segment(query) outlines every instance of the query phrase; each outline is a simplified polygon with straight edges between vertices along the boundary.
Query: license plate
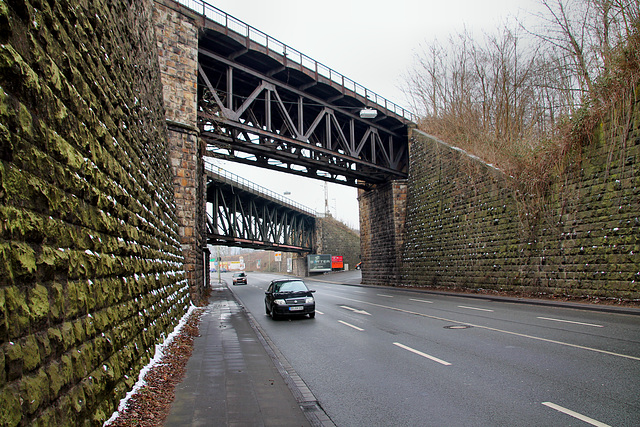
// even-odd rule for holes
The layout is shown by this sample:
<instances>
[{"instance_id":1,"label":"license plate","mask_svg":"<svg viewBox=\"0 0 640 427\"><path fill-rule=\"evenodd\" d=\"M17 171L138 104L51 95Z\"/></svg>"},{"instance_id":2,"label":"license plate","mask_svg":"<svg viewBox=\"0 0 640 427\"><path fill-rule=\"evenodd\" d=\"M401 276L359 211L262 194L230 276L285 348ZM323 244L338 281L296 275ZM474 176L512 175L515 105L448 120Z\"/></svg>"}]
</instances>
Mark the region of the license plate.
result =
<instances>
[{"instance_id":1,"label":"license plate","mask_svg":"<svg viewBox=\"0 0 640 427\"><path fill-rule=\"evenodd\" d=\"M304 309L304 307L302 306L292 306L294 307L289 307L289 310L292 311L299 311Z\"/></svg>"}]
</instances>

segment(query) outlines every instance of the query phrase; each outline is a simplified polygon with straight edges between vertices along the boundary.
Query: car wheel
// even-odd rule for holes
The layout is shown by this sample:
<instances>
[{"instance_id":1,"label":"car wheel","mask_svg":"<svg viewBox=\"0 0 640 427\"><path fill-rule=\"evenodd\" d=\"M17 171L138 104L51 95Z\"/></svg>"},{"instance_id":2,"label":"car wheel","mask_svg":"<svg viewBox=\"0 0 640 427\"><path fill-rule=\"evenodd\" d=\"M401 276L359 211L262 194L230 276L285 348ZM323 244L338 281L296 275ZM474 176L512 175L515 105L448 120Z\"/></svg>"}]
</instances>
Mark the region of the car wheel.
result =
<instances>
[{"instance_id":1,"label":"car wheel","mask_svg":"<svg viewBox=\"0 0 640 427\"><path fill-rule=\"evenodd\" d=\"M268 315L270 315L270 312L267 305L265 303L265 313Z\"/></svg>"},{"instance_id":2,"label":"car wheel","mask_svg":"<svg viewBox=\"0 0 640 427\"><path fill-rule=\"evenodd\" d=\"M309 318L313 318L311 319L315 318L315 311L310 313L309 314Z\"/></svg>"}]
</instances>

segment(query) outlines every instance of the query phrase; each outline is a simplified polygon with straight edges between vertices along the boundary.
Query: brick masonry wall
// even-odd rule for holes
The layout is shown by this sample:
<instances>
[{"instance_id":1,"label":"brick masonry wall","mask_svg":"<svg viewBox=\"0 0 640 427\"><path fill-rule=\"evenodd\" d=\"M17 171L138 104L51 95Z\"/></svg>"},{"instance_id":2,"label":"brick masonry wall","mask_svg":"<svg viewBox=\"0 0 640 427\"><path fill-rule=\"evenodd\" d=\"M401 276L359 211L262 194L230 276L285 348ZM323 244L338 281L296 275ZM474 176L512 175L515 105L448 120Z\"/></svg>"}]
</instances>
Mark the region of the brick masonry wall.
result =
<instances>
[{"instance_id":1,"label":"brick masonry wall","mask_svg":"<svg viewBox=\"0 0 640 427\"><path fill-rule=\"evenodd\" d=\"M162 341L189 307L189 296L174 196L173 173L170 167L157 49L150 1L67 1L15 0L0 3L0 425L99 425L109 417L154 353L154 345Z\"/></svg>"},{"instance_id":2,"label":"brick masonry wall","mask_svg":"<svg viewBox=\"0 0 640 427\"><path fill-rule=\"evenodd\" d=\"M638 102L633 105L629 131L603 126L593 144L573 154L544 197L535 197L523 193L518 183L482 162L419 132L414 132L411 145L406 241L404 250L402 284L410 286L435 286L518 291L526 293L632 299L640 298L640 113Z\"/></svg>"},{"instance_id":3,"label":"brick masonry wall","mask_svg":"<svg viewBox=\"0 0 640 427\"><path fill-rule=\"evenodd\" d=\"M359 192L360 225L362 270L362 282L366 284L385 285L395 286L401 283L403 246L405 237L406 209L407 203L407 182L403 180L397 180L379 186L371 190Z\"/></svg>"}]
</instances>

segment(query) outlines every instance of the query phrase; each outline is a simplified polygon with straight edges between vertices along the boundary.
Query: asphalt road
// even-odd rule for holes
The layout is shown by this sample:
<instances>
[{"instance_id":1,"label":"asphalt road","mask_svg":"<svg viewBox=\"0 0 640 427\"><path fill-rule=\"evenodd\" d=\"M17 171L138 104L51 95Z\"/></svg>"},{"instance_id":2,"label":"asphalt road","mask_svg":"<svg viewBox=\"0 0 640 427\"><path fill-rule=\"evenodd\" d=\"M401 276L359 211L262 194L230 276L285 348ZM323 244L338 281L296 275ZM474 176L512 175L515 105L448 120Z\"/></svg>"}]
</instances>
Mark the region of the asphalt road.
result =
<instances>
[{"instance_id":1,"label":"asphalt road","mask_svg":"<svg viewBox=\"0 0 640 427\"><path fill-rule=\"evenodd\" d=\"M335 280L341 283L359 283L359 271L304 279L315 290L317 317L274 321L264 314L264 291L274 275L248 272L248 286L231 286L231 274L222 274L223 278L312 391L326 412L337 426L634 426L640 425L640 316L476 299L467 297L428 294L393 288L375 288L328 283Z\"/></svg>"}]
</instances>

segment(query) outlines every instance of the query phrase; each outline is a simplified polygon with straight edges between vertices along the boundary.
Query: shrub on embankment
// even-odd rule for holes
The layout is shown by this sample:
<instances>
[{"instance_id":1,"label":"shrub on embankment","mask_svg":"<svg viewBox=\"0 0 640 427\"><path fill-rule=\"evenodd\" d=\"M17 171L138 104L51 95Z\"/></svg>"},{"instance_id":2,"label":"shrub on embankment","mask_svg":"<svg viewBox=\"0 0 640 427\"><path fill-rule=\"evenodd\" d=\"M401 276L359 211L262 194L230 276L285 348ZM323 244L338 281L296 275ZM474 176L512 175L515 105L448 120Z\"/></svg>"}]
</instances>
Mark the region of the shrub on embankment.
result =
<instances>
[{"instance_id":1,"label":"shrub on embankment","mask_svg":"<svg viewBox=\"0 0 640 427\"><path fill-rule=\"evenodd\" d=\"M162 92L150 3L137 1L70 1L19 0L0 3L0 425L98 425L108 418L153 354L155 344L170 332L187 309L189 299L173 199L172 174L168 163Z\"/></svg>"}]
</instances>

